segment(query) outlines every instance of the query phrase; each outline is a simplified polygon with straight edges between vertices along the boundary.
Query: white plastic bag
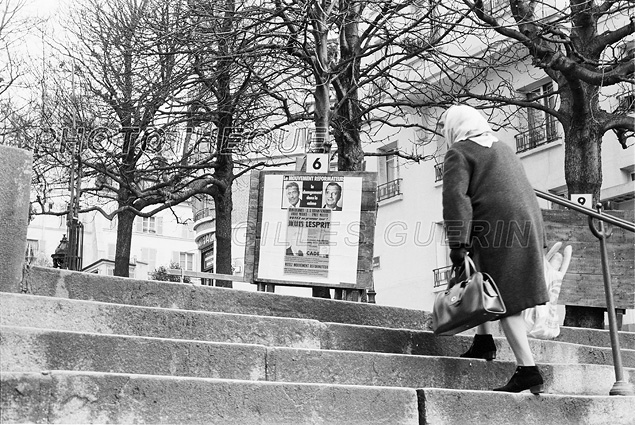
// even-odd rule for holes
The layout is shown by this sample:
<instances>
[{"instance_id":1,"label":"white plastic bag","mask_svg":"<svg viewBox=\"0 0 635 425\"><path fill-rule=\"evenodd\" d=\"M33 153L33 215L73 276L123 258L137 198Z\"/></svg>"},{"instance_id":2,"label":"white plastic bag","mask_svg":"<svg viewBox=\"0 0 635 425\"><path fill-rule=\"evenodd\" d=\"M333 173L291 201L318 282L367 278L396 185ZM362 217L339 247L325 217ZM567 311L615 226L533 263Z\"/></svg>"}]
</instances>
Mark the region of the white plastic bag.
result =
<instances>
[{"instance_id":1,"label":"white plastic bag","mask_svg":"<svg viewBox=\"0 0 635 425\"><path fill-rule=\"evenodd\" d=\"M559 320L557 309L557 303L563 279L569 266L572 254L572 248L569 244L564 250L564 255L558 252L563 243L557 241L545 256L544 267L545 279L549 296L549 300L546 304L527 309L523 313L528 335L535 338L544 339L552 339L557 337L560 331Z\"/></svg>"}]
</instances>

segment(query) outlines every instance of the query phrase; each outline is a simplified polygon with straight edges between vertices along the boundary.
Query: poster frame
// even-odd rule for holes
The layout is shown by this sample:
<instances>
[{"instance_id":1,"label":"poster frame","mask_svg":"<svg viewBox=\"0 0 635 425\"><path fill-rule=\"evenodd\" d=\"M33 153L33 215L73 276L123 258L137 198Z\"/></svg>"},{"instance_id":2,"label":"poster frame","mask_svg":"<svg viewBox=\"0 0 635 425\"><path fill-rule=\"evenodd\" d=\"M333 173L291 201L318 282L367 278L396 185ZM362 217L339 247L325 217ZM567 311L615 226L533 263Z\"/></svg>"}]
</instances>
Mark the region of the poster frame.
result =
<instances>
[{"instance_id":1,"label":"poster frame","mask_svg":"<svg viewBox=\"0 0 635 425\"><path fill-rule=\"evenodd\" d=\"M263 171L254 169L251 174L245 250L245 263L244 276L246 281L256 284L268 284L305 287L323 287L339 289L349 289L368 290L373 288L373 268L372 264L377 206L376 196L377 192L377 173L362 171L357 172L343 171L334 171L319 174L288 170ZM354 283L348 282L310 282L293 280L292 276L287 279L274 279L258 277L258 273L261 254L261 236L263 225L263 205L265 185L265 178L270 175L317 176L324 176L340 178L353 177L361 178L361 186L359 220L359 239L357 247L356 279Z\"/></svg>"}]
</instances>

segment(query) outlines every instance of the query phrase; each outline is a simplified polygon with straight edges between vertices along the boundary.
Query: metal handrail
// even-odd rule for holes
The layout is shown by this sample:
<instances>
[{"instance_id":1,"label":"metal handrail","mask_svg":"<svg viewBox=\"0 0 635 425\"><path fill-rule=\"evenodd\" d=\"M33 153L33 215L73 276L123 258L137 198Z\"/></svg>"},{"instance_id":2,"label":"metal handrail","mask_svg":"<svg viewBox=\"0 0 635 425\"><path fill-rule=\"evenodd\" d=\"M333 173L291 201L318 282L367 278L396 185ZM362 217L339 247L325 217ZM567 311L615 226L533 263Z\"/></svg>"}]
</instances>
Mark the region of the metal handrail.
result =
<instances>
[{"instance_id":1,"label":"metal handrail","mask_svg":"<svg viewBox=\"0 0 635 425\"><path fill-rule=\"evenodd\" d=\"M624 377L615 309L606 246L606 239L611 236L611 231L606 231L604 227L604 222L612 224L628 231L635 232L635 224L606 214L602 214L602 203L596 205L597 212L555 195L544 192L534 189L537 196L566 207L581 213L587 215L590 229L594 236L598 238L600 242L600 247L607 312L609 323L609 330L616 381L608 395L624 395L631 396L635 395L635 391L632 386ZM593 219L599 220L597 228Z\"/></svg>"},{"instance_id":2,"label":"metal handrail","mask_svg":"<svg viewBox=\"0 0 635 425\"><path fill-rule=\"evenodd\" d=\"M556 195L536 189L534 189L537 196L541 198L558 204L605 222L635 233L635 224L621 218L600 213Z\"/></svg>"}]
</instances>

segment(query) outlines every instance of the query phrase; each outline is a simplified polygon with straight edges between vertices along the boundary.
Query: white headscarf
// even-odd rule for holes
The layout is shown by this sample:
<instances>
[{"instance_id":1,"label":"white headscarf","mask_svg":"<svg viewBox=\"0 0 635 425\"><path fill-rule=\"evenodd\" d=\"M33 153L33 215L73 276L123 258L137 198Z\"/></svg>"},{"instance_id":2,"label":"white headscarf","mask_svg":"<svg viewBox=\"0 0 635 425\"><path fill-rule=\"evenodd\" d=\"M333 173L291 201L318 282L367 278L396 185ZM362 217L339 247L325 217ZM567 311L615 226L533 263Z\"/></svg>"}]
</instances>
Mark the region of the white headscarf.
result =
<instances>
[{"instance_id":1,"label":"white headscarf","mask_svg":"<svg viewBox=\"0 0 635 425\"><path fill-rule=\"evenodd\" d=\"M456 105L449 108L445 113L444 128L444 136L448 146L452 146L454 143L466 140L470 140L484 147L490 148L494 142L498 141L487 121L477 110L467 105Z\"/></svg>"}]
</instances>

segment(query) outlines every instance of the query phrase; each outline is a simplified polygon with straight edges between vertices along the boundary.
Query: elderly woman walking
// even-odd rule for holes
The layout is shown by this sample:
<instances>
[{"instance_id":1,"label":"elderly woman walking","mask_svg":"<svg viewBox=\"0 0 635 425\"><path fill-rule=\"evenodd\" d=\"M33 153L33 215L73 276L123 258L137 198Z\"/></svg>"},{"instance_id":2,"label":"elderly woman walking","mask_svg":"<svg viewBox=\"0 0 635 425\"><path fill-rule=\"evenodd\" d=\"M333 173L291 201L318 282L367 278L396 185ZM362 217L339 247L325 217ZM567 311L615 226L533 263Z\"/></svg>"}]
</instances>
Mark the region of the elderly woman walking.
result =
<instances>
[{"instance_id":1,"label":"elderly woman walking","mask_svg":"<svg viewBox=\"0 0 635 425\"><path fill-rule=\"evenodd\" d=\"M520 392L528 389L535 394L542 392L543 378L535 363L528 342L522 311L549 301L543 274L544 237L542 217L536 197L519 160L511 149L495 137L486 119L475 109L466 105L457 105L446 110L444 125L444 136L449 148L444 161L443 192L443 215L453 264L462 266L465 255L469 254L479 269L490 274L496 283L507 308L507 314L500 319L502 328L516 358L517 369L507 384L493 391ZM471 348L461 357L492 359L496 357L496 347L490 331L490 322L478 326Z\"/></svg>"}]
</instances>

